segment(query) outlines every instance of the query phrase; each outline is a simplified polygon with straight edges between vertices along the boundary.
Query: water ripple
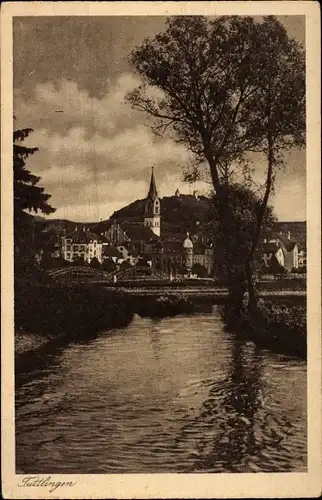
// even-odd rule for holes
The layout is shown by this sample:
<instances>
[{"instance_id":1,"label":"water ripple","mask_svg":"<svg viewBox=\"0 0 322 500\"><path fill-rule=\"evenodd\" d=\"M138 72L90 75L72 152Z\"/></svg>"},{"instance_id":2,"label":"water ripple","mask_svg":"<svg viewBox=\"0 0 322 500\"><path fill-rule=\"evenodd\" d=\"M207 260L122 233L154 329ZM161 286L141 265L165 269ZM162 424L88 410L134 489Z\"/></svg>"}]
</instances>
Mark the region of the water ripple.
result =
<instances>
[{"instance_id":1,"label":"water ripple","mask_svg":"<svg viewBox=\"0 0 322 500\"><path fill-rule=\"evenodd\" d=\"M260 350L250 342L238 340L223 331L217 310L210 314L153 320L137 318L126 329L103 333L97 338L87 343L69 345L50 355L41 369L36 367L16 390L16 454L17 470L22 473L210 472L281 472L306 470L306 367L304 362Z\"/></svg>"}]
</instances>

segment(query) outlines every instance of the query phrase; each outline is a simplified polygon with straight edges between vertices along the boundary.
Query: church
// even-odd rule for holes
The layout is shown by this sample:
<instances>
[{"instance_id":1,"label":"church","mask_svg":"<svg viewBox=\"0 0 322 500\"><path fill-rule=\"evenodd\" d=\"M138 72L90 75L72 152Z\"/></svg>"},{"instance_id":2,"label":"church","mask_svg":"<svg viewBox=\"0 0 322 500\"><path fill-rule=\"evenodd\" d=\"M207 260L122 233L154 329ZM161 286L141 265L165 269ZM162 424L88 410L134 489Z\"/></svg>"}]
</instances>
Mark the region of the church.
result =
<instances>
[{"instance_id":1,"label":"church","mask_svg":"<svg viewBox=\"0 0 322 500\"><path fill-rule=\"evenodd\" d=\"M104 235L109 242L114 245L127 261L133 265L137 262L139 258L143 258L148 262L153 270L158 270L173 274L189 274L196 263L206 269L207 275L212 275L214 266L214 250L211 244L206 243L198 233L190 235L188 231L183 239L181 234L170 235L162 232L162 201L158 193L154 169L152 166L149 188L145 199L141 222L121 221L113 220Z\"/></svg>"},{"instance_id":2,"label":"church","mask_svg":"<svg viewBox=\"0 0 322 500\"><path fill-rule=\"evenodd\" d=\"M150 228L153 233L159 237L160 237L161 227L160 223L161 221L160 199L157 192L156 184L154 174L154 167L152 167L152 171L151 176L150 185L147 197L145 203L144 225Z\"/></svg>"}]
</instances>

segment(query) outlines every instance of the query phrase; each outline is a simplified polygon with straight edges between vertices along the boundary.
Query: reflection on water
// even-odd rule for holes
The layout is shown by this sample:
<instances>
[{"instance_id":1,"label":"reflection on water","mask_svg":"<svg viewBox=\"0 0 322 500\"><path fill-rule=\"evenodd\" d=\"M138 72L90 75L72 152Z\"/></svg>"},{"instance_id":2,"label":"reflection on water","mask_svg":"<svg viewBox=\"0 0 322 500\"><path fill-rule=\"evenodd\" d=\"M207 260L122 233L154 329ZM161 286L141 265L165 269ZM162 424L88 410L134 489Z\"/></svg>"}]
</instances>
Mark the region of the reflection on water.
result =
<instances>
[{"instance_id":1,"label":"reflection on water","mask_svg":"<svg viewBox=\"0 0 322 500\"><path fill-rule=\"evenodd\" d=\"M218 311L212 313L153 320L136 317L127 328L105 332L86 342L68 344L42 352L42 362L24 368L27 373L19 373L17 377L16 404L16 453L17 473L108 473L131 472L211 472L306 471L306 362L277 355L256 348L252 342L240 341L223 331Z\"/></svg>"}]
</instances>

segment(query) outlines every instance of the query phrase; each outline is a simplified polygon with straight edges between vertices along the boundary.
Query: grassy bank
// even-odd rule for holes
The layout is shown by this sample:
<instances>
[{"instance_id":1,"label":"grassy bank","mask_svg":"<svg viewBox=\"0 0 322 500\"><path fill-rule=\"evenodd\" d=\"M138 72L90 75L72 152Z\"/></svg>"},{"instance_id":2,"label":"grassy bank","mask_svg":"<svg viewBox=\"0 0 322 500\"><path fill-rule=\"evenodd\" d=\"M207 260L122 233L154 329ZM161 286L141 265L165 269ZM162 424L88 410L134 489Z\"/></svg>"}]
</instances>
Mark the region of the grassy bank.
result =
<instances>
[{"instance_id":1,"label":"grassy bank","mask_svg":"<svg viewBox=\"0 0 322 500\"><path fill-rule=\"evenodd\" d=\"M280 279L268 280L259 280L257 284L258 290L261 291L294 290L306 290L306 278L281 278Z\"/></svg>"},{"instance_id":2,"label":"grassy bank","mask_svg":"<svg viewBox=\"0 0 322 500\"><path fill-rule=\"evenodd\" d=\"M305 297L271 297L261 300L257 311L251 315L244 313L238 318L233 317L223 294L206 293L195 290L188 294L163 290L161 294L155 291L147 295L131 295L120 290L107 287L87 284L80 285L44 284L32 285L25 282L23 286L17 282L15 292L15 330L16 340L15 344L17 357L28 351L43 349L46 343L54 344L60 342L91 337L102 330L127 326L131 321L135 312L143 317L165 317L198 312L210 312L214 303L223 305L223 319L228 329L253 340L260 345L286 353L294 354L302 357L306 357L306 318Z\"/></svg>"},{"instance_id":3,"label":"grassy bank","mask_svg":"<svg viewBox=\"0 0 322 500\"><path fill-rule=\"evenodd\" d=\"M226 328L235 333L241 338L246 338L252 340L258 345L271 349L282 354L293 355L305 359L307 354L307 339L306 316L306 309L305 304L278 303L274 301L264 301L260 300L257 308L250 313L245 311L238 317L235 316L228 303L223 307L222 315Z\"/></svg>"},{"instance_id":4,"label":"grassy bank","mask_svg":"<svg viewBox=\"0 0 322 500\"><path fill-rule=\"evenodd\" d=\"M15 289L15 330L17 334L30 331L36 335L50 338L63 336L76 337L87 333L92 330L125 326L132 320L133 312L130 302L124 293L86 285L71 286L61 285L28 285L24 283L22 287L17 283Z\"/></svg>"}]
</instances>

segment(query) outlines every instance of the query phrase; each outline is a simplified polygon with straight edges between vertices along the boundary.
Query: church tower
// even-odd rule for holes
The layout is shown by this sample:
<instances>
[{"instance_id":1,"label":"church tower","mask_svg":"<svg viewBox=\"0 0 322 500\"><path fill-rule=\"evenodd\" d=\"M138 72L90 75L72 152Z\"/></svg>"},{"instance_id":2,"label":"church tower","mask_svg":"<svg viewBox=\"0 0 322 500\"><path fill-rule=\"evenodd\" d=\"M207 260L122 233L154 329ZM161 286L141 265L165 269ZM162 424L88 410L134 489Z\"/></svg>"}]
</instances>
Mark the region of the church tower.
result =
<instances>
[{"instance_id":1,"label":"church tower","mask_svg":"<svg viewBox=\"0 0 322 500\"><path fill-rule=\"evenodd\" d=\"M191 239L190 238L189 233L187 233L187 236L183 243L183 262L187 269L190 271L193 265L193 243Z\"/></svg>"},{"instance_id":2,"label":"church tower","mask_svg":"<svg viewBox=\"0 0 322 500\"><path fill-rule=\"evenodd\" d=\"M154 168L152 167L150 186L148 194L145 203L145 210L144 225L151 228L154 234L160 237L160 199L158 196L154 175Z\"/></svg>"}]
</instances>

